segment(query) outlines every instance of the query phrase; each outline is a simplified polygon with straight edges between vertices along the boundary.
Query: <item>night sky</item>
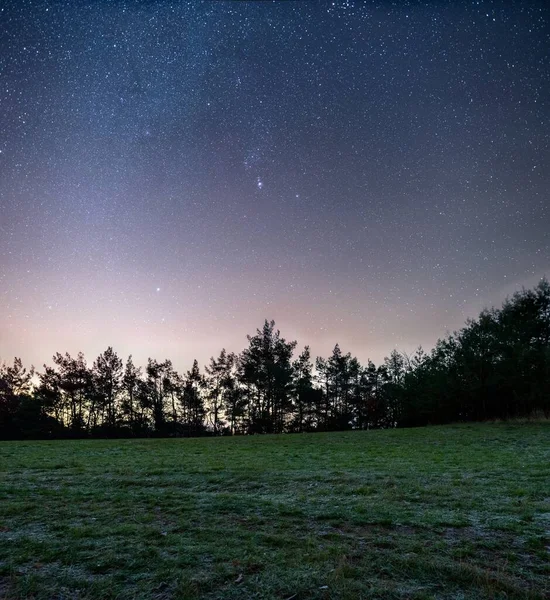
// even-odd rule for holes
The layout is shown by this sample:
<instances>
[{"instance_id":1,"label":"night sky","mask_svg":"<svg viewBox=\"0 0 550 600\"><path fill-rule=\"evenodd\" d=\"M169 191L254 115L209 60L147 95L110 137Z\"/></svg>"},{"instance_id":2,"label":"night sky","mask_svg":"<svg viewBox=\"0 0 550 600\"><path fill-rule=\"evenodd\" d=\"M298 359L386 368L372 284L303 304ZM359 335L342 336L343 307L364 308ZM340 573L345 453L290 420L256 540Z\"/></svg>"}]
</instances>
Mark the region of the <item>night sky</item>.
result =
<instances>
[{"instance_id":1,"label":"night sky","mask_svg":"<svg viewBox=\"0 0 550 600\"><path fill-rule=\"evenodd\" d=\"M143 365L148 356L172 359L177 369L188 370L194 357L202 364L223 347L239 352L265 318L274 319L285 337L311 346L313 355L327 355L336 342L362 360L379 361L393 349L432 348L438 338L461 326L467 317L550 274L550 6L545 2L355 2L351 1L205 2L33 1L17 0L0 3L0 362L17 356L40 367L57 351L84 352L90 362L109 345Z\"/></svg>"}]
</instances>

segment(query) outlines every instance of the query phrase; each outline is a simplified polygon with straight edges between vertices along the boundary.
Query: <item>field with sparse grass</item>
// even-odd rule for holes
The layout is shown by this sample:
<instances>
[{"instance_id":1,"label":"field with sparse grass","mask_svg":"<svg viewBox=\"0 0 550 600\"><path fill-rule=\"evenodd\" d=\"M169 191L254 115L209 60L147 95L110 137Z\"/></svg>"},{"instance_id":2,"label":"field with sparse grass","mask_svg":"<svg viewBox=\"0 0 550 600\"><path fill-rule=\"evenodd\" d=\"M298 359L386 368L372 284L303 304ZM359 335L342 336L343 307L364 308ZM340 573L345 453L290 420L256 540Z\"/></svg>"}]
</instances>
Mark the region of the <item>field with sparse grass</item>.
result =
<instances>
[{"instance_id":1,"label":"field with sparse grass","mask_svg":"<svg viewBox=\"0 0 550 600\"><path fill-rule=\"evenodd\" d=\"M403 430L199 439L98 440L0 443L0 597L47 599L155 598L292 599L367 598L415 599L550 598L550 422L527 424L477 424Z\"/></svg>"}]
</instances>

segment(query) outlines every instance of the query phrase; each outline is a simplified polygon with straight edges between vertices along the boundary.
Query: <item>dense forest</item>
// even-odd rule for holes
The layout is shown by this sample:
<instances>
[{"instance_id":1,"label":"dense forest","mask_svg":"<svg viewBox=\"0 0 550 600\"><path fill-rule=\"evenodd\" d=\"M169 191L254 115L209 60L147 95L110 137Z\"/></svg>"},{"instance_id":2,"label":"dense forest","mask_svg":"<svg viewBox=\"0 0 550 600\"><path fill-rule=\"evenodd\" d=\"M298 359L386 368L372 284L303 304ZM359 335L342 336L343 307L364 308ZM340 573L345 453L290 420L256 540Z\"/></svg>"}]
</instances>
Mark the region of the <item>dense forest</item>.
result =
<instances>
[{"instance_id":1,"label":"dense forest","mask_svg":"<svg viewBox=\"0 0 550 600\"><path fill-rule=\"evenodd\" d=\"M530 416L539 412L550 417L550 285L545 278L534 289L518 292L498 309L484 310L476 319L468 320L461 330L439 340L430 354L419 348L412 356L395 350L378 367L369 360L366 366L336 345L330 357L313 360L307 346L296 356L296 342L284 339L271 320L248 339L248 345L239 355L222 350L201 372L196 360L187 374L177 373L170 360L149 359L144 369L135 365L131 356L124 362L110 346L89 366L83 355L55 354L52 366L44 365L43 371L27 370L17 357L12 364L0 365L0 439L75 437L183 436L294 432L401 427Z\"/></svg>"}]
</instances>

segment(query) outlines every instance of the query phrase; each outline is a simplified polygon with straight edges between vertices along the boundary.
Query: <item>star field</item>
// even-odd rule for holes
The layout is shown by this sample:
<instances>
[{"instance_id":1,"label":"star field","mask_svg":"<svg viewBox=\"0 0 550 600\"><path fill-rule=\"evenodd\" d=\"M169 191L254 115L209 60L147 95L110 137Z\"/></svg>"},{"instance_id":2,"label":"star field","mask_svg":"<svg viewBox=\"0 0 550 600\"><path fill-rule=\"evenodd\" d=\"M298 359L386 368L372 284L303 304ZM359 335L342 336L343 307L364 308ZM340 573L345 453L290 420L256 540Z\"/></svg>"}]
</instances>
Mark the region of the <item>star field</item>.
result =
<instances>
[{"instance_id":1,"label":"star field","mask_svg":"<svg viewBox=\"0 0 550 600\"><path fill-rule=\"evenodd\" d=\"M238 352L265 318L275 319L284 336L312 346L312 353L326 355L337 341L362 361L382 359L394 346L409 352L421 343L426 348L486 305L500 304L506 295L550 273L550 146L550 12L546 2L224 2L33 2L21 0L1 3L0 18L0 360L22 359L40 366L56 351L84 351L90 360L109 345L143 364L148 356L173 359L176 369L188 368L195 357L202 364L223 347Z\"/></svg>"}]
</instances>

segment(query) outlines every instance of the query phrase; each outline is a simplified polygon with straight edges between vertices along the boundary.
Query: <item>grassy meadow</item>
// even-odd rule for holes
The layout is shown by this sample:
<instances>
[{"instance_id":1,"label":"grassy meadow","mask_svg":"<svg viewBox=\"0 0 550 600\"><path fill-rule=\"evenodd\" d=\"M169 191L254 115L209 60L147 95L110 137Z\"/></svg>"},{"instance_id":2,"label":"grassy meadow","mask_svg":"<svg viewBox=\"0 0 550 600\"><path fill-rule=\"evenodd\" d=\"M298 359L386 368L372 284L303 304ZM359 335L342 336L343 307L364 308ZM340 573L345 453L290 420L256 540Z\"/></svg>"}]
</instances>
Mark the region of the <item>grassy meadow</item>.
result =
<instances>
[{"instance_id":1,"label":"grassy meadow","mask_svg":"<svg viewBox=\"0 0 550 600\"><path fill-rule=\"evenodd\" d=\"M527 424L477 424L403 430L201 439L97 440L0 442L0 598L69 599L114 598L167 600L174 598L272 599L358 598L413 599L550 598L550 422Z\"/></svg>"}]
</instances>

